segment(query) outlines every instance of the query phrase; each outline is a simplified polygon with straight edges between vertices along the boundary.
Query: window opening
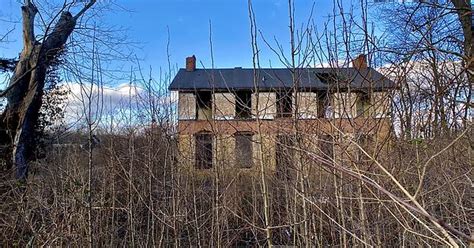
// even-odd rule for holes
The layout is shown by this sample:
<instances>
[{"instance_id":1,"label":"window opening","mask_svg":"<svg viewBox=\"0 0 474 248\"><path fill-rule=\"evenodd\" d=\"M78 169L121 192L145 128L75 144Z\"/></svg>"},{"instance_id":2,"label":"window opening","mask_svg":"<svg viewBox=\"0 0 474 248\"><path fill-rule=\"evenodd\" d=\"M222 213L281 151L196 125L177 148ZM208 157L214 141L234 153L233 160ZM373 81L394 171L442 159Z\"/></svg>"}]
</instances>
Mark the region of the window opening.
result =
<instances>
[{"instance_id":1,"label":"window opening","mask_svg":"<svg viewBox=\"0 0 474 248\"><path fill-rule=\"evenodd\" d=\"M197 114L198 120L206 120L211 119L212 115L212 92L208 91L198 91L196 95L196 100Z\"/></svg>"},{"instance_id":2,"label":"window opening","mask_svg":"<svg viewBox=\"0 0 474 248\"><path fill-rule=\"evenodd\" d=\"M235 111L237 119L247 119L251 118L251 98L252 94L251 91L238 91L235 93L236 97Z\"/></svg>"},{"instance_id":3,"label":"window opening","mask_svg":"<svg viewBox=\"0 0 474 248\"><path fill-rule=\"evenodd\" d=\"M235 134L235 143L236 155L235 153L236 159L236 163L237 167L242 168L251 168L253 165L253 144L252 140L253 134L251 133L244 133L240 132Z\"/></svg>"},{"instance_id":4,"label":"window opening","mask_svg":"<svg viewBox=\"0 0 474 248\"><path fill-rule=\"evenodd\" d=\"M291 117L292 115L292 91L288 90L280 90L282 91L278 91L276 96L277 98L277 117Z\"/></svg>"},{"instance_id":5,"label":"window opening","mask_svg":"<svg viewBox=\"0 0 474 248\"><path fill-rule=\"evenodd\" d=\"M208 169L212 168L213 146L213 135L210 133L199 133L195 135L196 143L195 157L196 157L195 167L198 169Z\"/></svg>"}]
</instances>

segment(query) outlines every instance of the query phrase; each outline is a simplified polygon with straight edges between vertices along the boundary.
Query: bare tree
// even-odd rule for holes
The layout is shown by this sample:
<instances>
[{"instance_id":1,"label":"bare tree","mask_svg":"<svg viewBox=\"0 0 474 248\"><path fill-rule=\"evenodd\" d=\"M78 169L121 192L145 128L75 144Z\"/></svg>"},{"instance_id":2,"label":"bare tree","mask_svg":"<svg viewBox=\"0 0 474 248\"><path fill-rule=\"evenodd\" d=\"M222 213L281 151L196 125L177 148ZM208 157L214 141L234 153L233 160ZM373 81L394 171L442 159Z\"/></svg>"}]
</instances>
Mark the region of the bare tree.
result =
<instances>
[{"instance_id":1,"label":"bare tree","mask_svg":"<svg viewBox=\"0 0 474 248\"><path fill-rule=\"evenodd\" d=\"M394 113L400 121L400 128L406 138L425 136L431 137L453 132L467 127L472 114L472 98L473 64L472 50L473 45L472 22L472 6L466 1L446 1L423 1L407 3L403 2L390 4L381 7L381 15L376 16L385 21L385 28L388 32L384 44L380 44L378 48L383 56L386 63L391 64L391 73L394 79L399 83L400 89L395 106Z\"/></svg>"},{"instance_id":2,"label":"bare tree","mask_svg":"<svg viewBox=\"0 0 474 248\"><path fill-rule=\"evenodd\" d=\"M38 119L38 114L42 104L42 98L47 70L64 49L68 38L74 30L79 19L94 5L96 1L92 0L88 2L73 16L69 10L76 5L75 1L69 2L66 1L57 15L46 28L40 41L35 34L35 18L38 13L38 9L31 0L26 0L21 8L22 14L23 49L13 75L8 86L0 95L6 98L8 103L4 111L0 117L0 132L1 140L12 146L11 153L5 154L11 158L6 157L7 160L11 160L16 167L16 178L22 180L26 180L28 173L28 161L31 155L34 129Z\"/></svg>"}]
</instances>

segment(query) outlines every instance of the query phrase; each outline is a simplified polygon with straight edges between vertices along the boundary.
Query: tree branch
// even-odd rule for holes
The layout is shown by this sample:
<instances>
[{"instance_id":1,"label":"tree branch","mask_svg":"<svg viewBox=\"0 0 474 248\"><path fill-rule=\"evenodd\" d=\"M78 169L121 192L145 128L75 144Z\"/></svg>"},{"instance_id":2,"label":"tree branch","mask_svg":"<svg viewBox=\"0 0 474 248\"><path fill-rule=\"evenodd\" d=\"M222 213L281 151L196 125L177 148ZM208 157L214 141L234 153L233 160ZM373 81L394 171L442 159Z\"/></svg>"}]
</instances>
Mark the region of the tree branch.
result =
<instances>
[{"instance_id":1,"label":"tree branch","mask_svg":"<svg viewBox=\"0 0 474 248\"><path fill-rule=\"evenodd\" d=\"M34 31L34 20L36 13L37 15L38 10L35 5L28 0L27 0L23 6L21 7L22 11L22 15L23 19L22 23L23 31L23 39L24 45L27 50L32 48L36 40L35 38Z\"/></svg>"},{"instance_id":2,"label":"tree branch","mask_svg":"<svg viewBox=\"0 0 474 248\"><path fill-rule=\"evenodd\" d=\"M91 0L88 4L84 6L84 8L80 10L76 16L74 16L74 20L76 20L81 17L84 13L96 3L96 0Z\"/></svg>"}]
</instances>

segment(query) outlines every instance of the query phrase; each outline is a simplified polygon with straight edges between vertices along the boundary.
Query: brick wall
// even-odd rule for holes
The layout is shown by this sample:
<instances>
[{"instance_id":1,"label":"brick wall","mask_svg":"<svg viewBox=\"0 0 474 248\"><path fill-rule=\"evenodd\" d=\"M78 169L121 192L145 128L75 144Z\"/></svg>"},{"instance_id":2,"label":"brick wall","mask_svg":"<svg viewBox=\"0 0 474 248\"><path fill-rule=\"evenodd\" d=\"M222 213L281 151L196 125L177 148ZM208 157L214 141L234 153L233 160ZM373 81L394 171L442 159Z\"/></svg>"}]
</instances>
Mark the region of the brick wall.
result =
<instances>
[{"instance_id":1,"label":"brick wall","mask_svg":"<svg viewBox=\"0 0 474 248\"><path fill-rule=\"evenodd\" d=\"M180 93L178 110L179 118L178 126L179 140L179 161L181 167L194 171L195 157L195 134L204 131L215 133L214 140L213 165L228 170L237 170L235 160L239 158L235 157L235 140L234 133L239 132L254 132L252 144L254 167L245 171L253 171L258 170L261 160L272 171L276 171L276 140L278 134L293 134L298 130L298 135L301 135L300 148L311 153L295 151L294 156L295 166L299 168L306 174L321 166L311 166L317 163L321 163L321 151L319 146L321 135L328 134L335 138L335 144L333 150L337 161L342 164L350 164L359 154L356 147L352 144L351 140L355 141L357 132L372 135L379 145L390 135L391 120L387 118L390 108L390 101L388 92L374 92L371 99L370 116L347 119L357 114L356 106L358 94L354 92L347 92L335 93L331 96L335 119L316 119L318 109L317 94L312 92L301 92L294 94L294 107L298 107L300 120L294 125L292 118L276 118L276 94L272 92L262 92L258 95L252 93L252 116L259 116L263 120L258 123L255 119L245 120L235 120L235 94L228 92L214 94L212 113L214 120L196 120L196 96L191 93ZM348 135L340 135L341 132Z\"/></svg>"}]
</instances>

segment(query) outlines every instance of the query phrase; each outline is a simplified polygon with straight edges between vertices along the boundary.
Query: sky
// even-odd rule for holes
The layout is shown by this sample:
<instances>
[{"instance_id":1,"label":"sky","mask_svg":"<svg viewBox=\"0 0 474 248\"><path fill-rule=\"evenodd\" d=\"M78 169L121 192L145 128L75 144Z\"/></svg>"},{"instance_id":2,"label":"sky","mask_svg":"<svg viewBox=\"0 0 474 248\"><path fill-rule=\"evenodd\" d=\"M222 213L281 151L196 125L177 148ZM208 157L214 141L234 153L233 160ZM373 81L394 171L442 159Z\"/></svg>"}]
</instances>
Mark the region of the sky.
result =
<instances>
[{"instance_id":1,"label":"sky","mask_svg":"<svg viewBox=\"0 0 474 248\"><path fill-rule=\"evenodd\" d=\"M250 30L248 12L247 0L120 0L115 2L113 10L105 13L103 19L106 24L124 28L129 39L137 45L134 51L141 60L143 65L155 68L167 67L167 42L169 37L169 49L170 61L172 65L184 66L185 57L195 54L199 62L198 67L202 62L207 68L211 66L210 39L210 25L212 29L212 40L215 67L252 67L252 53L250 39ZM258 28L267 39L272 41L275 36L285 47L289 43L288 16L288 4L286 0L253 0ZM16 56L21 49L20 10L20 5L17 0L0 0L0 35L13 27L15 28L8 36L9 43L0 43L0 56L7 57ZM295 4L296 22L297 26L306 21L314 3L314 10L313 17L317 23L322 23L332 11L332 0L296 0ZM261 59L263 66L268 66L271 60L272 66L281 66L275 56L265 45L261 43L262 53Z\"/></svg>"},{"instance_id":2,"label":"sky","mask_svg":"<svg viewBox=\"0 0 474 248\"><path fill-rule=\"evenodd\" d=\"M172 67L181 68L185 66L185 58L194 54L197 58L197 68L211 68L211 59L210 38L212 43L214 66L222 68L244 67L252 67L252 52L250 32L250 25L247 0L114 0L97 0L101 4L113 2L109 10L101 12L100 23L121 30L116 36L126 37L133 46L133 52L140 61L141 68L153 68L153 77L158 78L158 72L162 67L165 71L168 67L168 59ZM289 35L288 0L253 0L253 7L259 32L273 45L275 39L279 41L285 50L289 50ZM0 57L15 58L21 50L21 25L20 0L0 0L0 39L3 34L8 34L0 45ZM307 21L313 9L312 17L320 29L332 12L333 0L295 0L295 24L298 28ZM126 101L130 90L123 79L107 83L107 88L104 92L104 99L115 99L112 106L105 106L110 110L121 108L115 107ZM260 39L259 43L260 53L260 63L262 67L283 67L276 56ZM70 101L73 111L78 111L81 92L76 82L69 82L72 93ZM343 0L346 8L359 2L358 0ZM109 67L119 66L119 62L113 62ZM136 61L120 62L133 65ZM166 52L169 39L169 58ZM62 0L52 0L58 2Z\"/></svg>"}]
</instances>

